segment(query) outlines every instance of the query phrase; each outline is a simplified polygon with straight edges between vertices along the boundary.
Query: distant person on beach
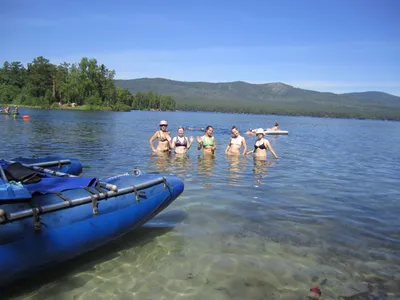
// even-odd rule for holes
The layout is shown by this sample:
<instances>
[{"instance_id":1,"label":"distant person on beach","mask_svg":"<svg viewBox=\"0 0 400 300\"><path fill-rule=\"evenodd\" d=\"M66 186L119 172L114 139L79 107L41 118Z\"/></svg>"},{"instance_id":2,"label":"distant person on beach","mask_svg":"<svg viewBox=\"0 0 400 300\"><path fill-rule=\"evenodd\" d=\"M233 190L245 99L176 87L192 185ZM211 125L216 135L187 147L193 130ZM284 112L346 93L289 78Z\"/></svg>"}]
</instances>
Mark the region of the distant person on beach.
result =
<instances>
[{"instance_id":1,"label":"distant person on beach","mask_svg":"<svg viewBox=\"0 0 400 300\"><path fill-rule=\"evenodd\" d=\"M278 159L279 157L277 156L270 143L267 139L264 139L264 129L260 128L258 128L255 132L257 139L254 145L254 149L245 154L249 154L253 153L254 157L263 158L263 157L267 158L267 150L269 150L274 156L274 157Z\"/></svg>"},{"instance_id":2,"label":"distant person on beach","mask_svg":"<svg viewBox=\"0 0 400 300\"><path fill-rule=\"evenodd\" d=\"M200 150L202 147L203 149L203 154L207 155L214 154L216 149L216 142L214 136L212 136L213 131L213 127L211 126L207 126L206 129L206 134L201 137L197 137L198 145L197 149Z\"/></svg>"},{"instance_id":3,"label":"distant person on beach","mask_svg":"<svg viewBox=\"0 0 400 300\"><path fill-rule=\"evenodd\" d=\"M171 141L170 144L170 148L173 149L175 148L175 153L178 154L183 154L187 152L187 151L191 146L192 142L194 141L194 137L187 138L184 134L184 127L179 125L178 130L178 136L174 137Z\"/></svg>"},{"instance_id":4,"label":"distant person on beach","mask_svg":"<svg viewBox=\"0 0 400 300\"><path fill-rule=\"evenodd\" d=\"M268 128L265 130L271 131L275 131L279 130L279 125L280 124L276 123L275 124L273 127L269 128Z\"/></svg>"},{"instance_id":5,"label":"distant person on beach","mask_svg":"<svg viewBox=\"0 0 400 300\"><path fill-rule=\"evenodd\" d=\"M240 155L240 151L242 144L244 148L243 155L244 157L247 151L247 145L244 137L240 135L238 128L234 125L231 130L232 136L225 150L225 154L234 155Z\"/></svg>"},{"instance_id":6,"label":"distant person on beach","mask_svg":"<svg viewBox=\"0 0 400 300\"><path fill-rule=\"evenodd\" d=\"M157 130L150 139L149 141L151 148L153 152L170 152L170 144L171 138L170 134L167 130L168 122L164 120L161 120L159 124L160 130ZM153 141L158 138L158 143L157 148L154 148Z\"/></svg>"}]
</instances>

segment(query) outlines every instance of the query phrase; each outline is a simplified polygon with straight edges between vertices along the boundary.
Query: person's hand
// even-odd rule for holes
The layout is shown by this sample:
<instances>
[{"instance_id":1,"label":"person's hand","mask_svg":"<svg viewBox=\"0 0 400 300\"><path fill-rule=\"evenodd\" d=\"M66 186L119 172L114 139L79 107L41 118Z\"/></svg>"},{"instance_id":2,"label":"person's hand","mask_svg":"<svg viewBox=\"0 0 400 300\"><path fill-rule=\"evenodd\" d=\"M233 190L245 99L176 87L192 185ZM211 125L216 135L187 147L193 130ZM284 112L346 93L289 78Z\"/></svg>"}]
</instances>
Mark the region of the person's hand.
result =
<instances>
[{"instance_id":1,"label":"person's hand","mask_svg":"<svg viewBox=\"0 0 400 300\"><path fill-rule=\"evenodd\" d=\"M194 139L192 135L189 139L190 141L191 144L194 140Z\"/></svg>"},{"instance_id":2,"label":"person's hand","mask_svg":"<svg viewBox=\"0 0 400 300\"><path fill-rule=\"evenodd\" d=\"M200 137L196 137L198 142L198 143L202 143L202 138Z\"/></svg>"}]
</instances>

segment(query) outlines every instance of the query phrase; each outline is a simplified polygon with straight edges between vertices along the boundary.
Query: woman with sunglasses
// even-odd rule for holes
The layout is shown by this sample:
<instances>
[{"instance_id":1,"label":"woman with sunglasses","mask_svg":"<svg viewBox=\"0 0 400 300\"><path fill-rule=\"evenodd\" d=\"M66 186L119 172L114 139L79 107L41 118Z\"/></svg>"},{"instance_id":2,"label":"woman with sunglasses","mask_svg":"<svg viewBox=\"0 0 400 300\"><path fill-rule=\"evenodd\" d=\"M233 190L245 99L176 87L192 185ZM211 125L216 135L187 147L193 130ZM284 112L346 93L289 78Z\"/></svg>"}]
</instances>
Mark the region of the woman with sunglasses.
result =
<instances>
[{"instance_id":1,"label":"woman with sunglasses","mask_svg":"<svg viewBox=\"0 0 400 300\"><path fill-rule=\"evenodd\" d=\"M214 136L212 136L213 131L213 127L211 126L207 126L206 129L206 133L205 135L201 137L197 137L198 145L197 149L200 150L202 147L203 149L203 154L208 155L213 155L216 149L216 144Z\"/></svg>"},{"instance_id":2,"label":"woman with sunglasses","mask_svg":"<svg viewBox=\"0 0 400 300\"><path fill-rule=\"evenodd\" d=\"M170 134L167 130L168 122L164 120L161 120L159 124L160 130L156 131L150 139L149 141L153 152L170 152L170 144L171 138ZM158 138L158 142L157 149L154 148L153 141Z\"/></svg>"},{"instance_id":3,"label":"woman with sunglasses","mask_svg":"<svg viewBox=\"0 0 400 300\"><path fill-rule=\"evenodd\" d=\"M254 157L261 158L267 157L267 149L273 154L275 158L279 158L276 154L268 140L264 139L264 131L262 128L258 128L255 132L257 139L254 145L254 149L246 153L247 155L253 153L254 153Z\"/></svg>"},{"instance_id":4,"label":"woman with sunglasses","mask_svg":"<svg viewBox=\"0 0 400 300\"><path fill-rule=\"evenodd\" d=\"M184 134L184 127L179 125L178 130L178 136L174 137L171 141L170 144L170 148L173 149L175 148L175 153L178 154L185 154L190 147L194 139L193 137L187 138Z\"/></svg>"}]
</instances>

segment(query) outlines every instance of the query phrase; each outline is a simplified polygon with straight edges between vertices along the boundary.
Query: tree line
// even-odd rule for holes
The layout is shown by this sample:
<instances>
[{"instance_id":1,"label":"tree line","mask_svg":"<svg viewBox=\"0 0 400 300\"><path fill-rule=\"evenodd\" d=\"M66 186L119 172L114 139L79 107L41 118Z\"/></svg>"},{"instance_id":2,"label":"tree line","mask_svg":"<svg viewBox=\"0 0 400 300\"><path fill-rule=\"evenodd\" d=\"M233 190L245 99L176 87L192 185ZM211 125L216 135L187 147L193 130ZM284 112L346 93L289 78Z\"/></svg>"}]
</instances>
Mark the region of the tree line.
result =
<instances>
[{"instance_id":1,"label":"tree line","mask_svg":"<svg viewBox=\"0 0 400 300\"><path fill-rule=\"evenodd\" d=\"M114 79L116 71L107 69L104 64L99 65L96 59L83 57L79 63L63 63L57 66L53 64L46 58L39 56L25 66L19 61L10 62L6 61L0 69L0 103L31 106L36 106L44 108L57 108L61 105L75 105L80 106L84 105L89 109L102 109L106 108L117 111L128 111L132 109L142 110L146 109L167 110L175 110L176 102L172 97L158 94L152 91L133 94L128 90L115 85Z\"/></svg>"}]
</instances>

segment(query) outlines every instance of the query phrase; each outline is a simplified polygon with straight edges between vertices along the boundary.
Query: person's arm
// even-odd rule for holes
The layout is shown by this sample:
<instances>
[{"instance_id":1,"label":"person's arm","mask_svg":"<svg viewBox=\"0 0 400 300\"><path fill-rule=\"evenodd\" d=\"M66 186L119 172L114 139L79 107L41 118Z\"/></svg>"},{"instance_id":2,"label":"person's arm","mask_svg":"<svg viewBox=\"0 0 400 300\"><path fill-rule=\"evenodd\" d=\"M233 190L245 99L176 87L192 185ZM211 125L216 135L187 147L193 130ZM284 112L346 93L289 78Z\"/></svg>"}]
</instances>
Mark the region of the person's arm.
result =
<instances>
[{"instance_id":1,"label":"person's arm","mask_svg":"<svg viewBox=\"0 0 400 300\"><path fill-rule=\"evenodd\" d=\"M189 150L194 140L193 136L191 136L188 140L187 150L188 148Z\"/></svg>"},{"instance_id":2,"label":"person's arm","mask_svg":"<svg viewBox=\"0 0 400 300\"><path fill-rule=\"evenodd\" d=\"M151 148L153 152L154 152L158 151L154 148L153 142L158 136L158 132L156 131L150 139L149 141L150 145Z\"/></svg>"},{"instance_id":3,"label":"person's arm","mask_svg":"<svg viewBox=\"0 0 400 300\"><path fill-rule=\"evenodd\" d=\"M246 153L248 148L247 145L246 141L244 137L242 137L242 143L244 147L243 155L244 157Z\"/></svg>"},{"instance_id":4,"label":"person's arm","mask_svg":"<svg viewBox=\"0 0 400 300\"><path fill-rule=\"evenodd\" d=\"M225 150L225 154L228 152L231 146L231 140L233 139L230 139L228 144Z\"/></svg>"},{"instance_id":5,"label":"person's arm","mask_svg":"<svg viewBox=\"0 0 400 300\"><path fill-rule=\"evenodd\" d=\"M200 150L201 149L203 145L202 144L203 142L202 137L197 137L198 144L197 149Z\"/></svg>"},{"instance_id":6,"label":"person's arm","mask_svg":"<svg viewBox=\"0 0 400 300\"><path fill-rule=\"evenodd\" d=\"M252 150L247 152L246 155L248 155L254 152L254 149L252 149Z\"/></svg>"},{"instance_id":7,"label":"person's arm","mask_svg":"<svg viewBox=\"0 0 400 300\"><path fill-rule=\"evenodd\" d=\"M175 142L176 138L172 138L169 143L170 149L174 149L175 146Z\"/></svg>"},{"instance_id":8,"label":"person's arm","mask_svg":"<svg viewBox=\"0 0 400 300\"><path fill-rule=\"evenodd\" d=\"M264 144L265 144L265 145L270 151L272 153L276 159L280 158L277 156L270 143L267 139Z\"/></svg>"},{"instance_id":9,"label":"person's arm","mask_svg":"<svg viewBox=\"0 0 400 300\"><path fill-rule=\"evenodd\" d=\"M214 143L213 148L212 146L212 151L215 152L216 148L216 142L214 137L213 135L212 139Z\"/></svg>"}]
</instances>

